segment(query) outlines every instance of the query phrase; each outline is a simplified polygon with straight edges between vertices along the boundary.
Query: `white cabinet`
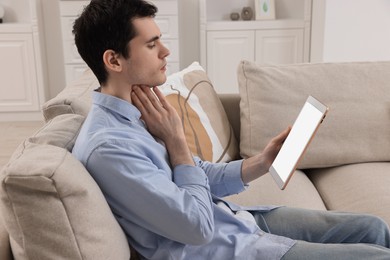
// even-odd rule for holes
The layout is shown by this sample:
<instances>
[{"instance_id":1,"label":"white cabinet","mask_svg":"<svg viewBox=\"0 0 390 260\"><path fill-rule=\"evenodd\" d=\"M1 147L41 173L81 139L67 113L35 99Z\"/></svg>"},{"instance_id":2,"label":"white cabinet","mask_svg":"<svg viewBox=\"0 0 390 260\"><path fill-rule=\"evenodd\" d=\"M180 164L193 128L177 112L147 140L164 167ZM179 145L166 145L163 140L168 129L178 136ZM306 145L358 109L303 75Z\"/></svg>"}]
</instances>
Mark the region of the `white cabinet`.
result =
<instances>
[{"instance_id":1,"label":"white cabinet","mask_svg":"<svg viewBox=\"0 0 390 260\"><path fill-rule=\"evenodd\" d=\"M0 77L2 81L2 86L0 90L0 95L1 99L0 108L2 112L23 111L39 111L39 102L37 82L37 76L34 70L35 66L35 62L33 45L33 41L31 33L27 32L25 33L0 33L0 55L1 59L0 68Z\"/></svg>"},{"instance_id":2,"label":"white cabinet","mask_svg":"<svg viewBox=\"0 0 390 260\"><path fill-rule=\"evenodd\" d=\"M311 17L311 0L297 0L293 1L281 0L276 0L276 6L281 11L275 20L247 21L230 21L228 11L240 12L237 8L238 3L232 0L219 3L220 0L214 1L201 0L200 27L201 64L206 70L217 92L222 93L238 93L237 72L237 68L241 60L253 61L260 64L283 64L309 62L310 25ZM240 2L244 6L250 3ZM288 5L294 5L290 9Z\"/></svg>"},{"instance_id":3,"label":"white cabinet","mask_svg":"<svg viewBox=\"0 0 390 260\"><path fill-rule=\"evenodd\" d=\"M73 25L74 22L83 9L90 1L80 0L60 0L60 6L61 22L62 30L63 48L65 67L66 82L68 84L75 79L80 76L87 67L87 66L79 55L74 42L74 37L72 33ZM167 74L179 71L180 67L179 60L179 46L178 13L178 7L177 0L154 0L153 3L157 6L158 10L155 20L161 30L163 43L170 49L171 54L167 59L168 63L167 70Z\"/></svg>"},{"instance_id":4,"label":"white cabinet","mask_svg":"<svg viewBox=\"0 0 390 260\"><path fill-rule=\"evenodd\" d=\"M282 29L278 30L260 30L256 31L256 36L255 43L256 41L255 60L257 63L280 64L285 64L298 63L303 62L304 58L303 53L303 30L295 29Z\"/></svg>"},{"instance_id":5,"label":"white cabinet","mask_svg":"<svg viewBox=\"0 0 390 260\"><path fill-rule=\"evenodd\" d=\"M211 31L207 33L207 65L207 72L210 79L215 85L214 87L220 87L219 92L224 92L227 88L224 86L232 86L232 80L235 76L237 72L237 66L242 59L253 61L254 59L255 53L254 49L255 37L254 31L247 31L243 30L241 31Z\"/></svg>"},{"instance_id":6,"label":"white cabinet","mask_svg":"<svg viewBox=\"0 0 390 260\"><path fill-rule=\"evenodd\" d=\"M5 17L4 23L0 24L0 77L1 81L0 92L0 121L37 120L41 120L42 116L40 111L41 107L46 100L48 92L46 84L45 64L45 60L42 49L44 49L40 31L41 25L38 19L38 11L36 2L31 0L25 0L23 4L12 2L0 2L5 7L6 13L10 15ZM17 14L23 14L25 20L19 20Z\"/></svg>"}]
</instances>

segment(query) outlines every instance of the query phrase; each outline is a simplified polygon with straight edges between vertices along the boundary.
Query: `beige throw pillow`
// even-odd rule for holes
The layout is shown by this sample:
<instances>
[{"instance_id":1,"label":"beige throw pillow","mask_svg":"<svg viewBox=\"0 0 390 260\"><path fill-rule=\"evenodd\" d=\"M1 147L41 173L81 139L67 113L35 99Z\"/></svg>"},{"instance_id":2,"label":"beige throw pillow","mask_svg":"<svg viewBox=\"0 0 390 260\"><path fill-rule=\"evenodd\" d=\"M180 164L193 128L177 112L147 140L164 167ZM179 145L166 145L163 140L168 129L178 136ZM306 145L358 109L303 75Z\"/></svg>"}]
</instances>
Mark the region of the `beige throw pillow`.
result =
<instances>
[{"instance_id":1,"label":"beige throw pillow","mask_svg":"<svg viewBox=\"0 0 390 260\"><path fill-rule=\"evenodd\" d=\"M316 64L304 64L269 66L263 66L243 60L238 69L239 88L241 99L241 130L240 149L242 157L248 157L258 153L262 150L270 139L288 126L293 124L307 97L311 95L328 105L330 109L327 116L308 149L299 168L325 167L359 162L390 161L390 101L390 62L363 62Z\"/></svg>"},{"instance_id":2,"label":"beige throw pillow","mask_svg":"<svg viewBox=\"0 0 390 260\"><path fill-rule=\"evenodd\" d=\"M48 123L36 134L22 143L13 155L10 161L3 169L0 174L0 211L3 217L5 226L9 234L12 248L15 259L130 259L129 247L125 235L114 217L103 195L97 185L84 167L69 151L73 147L75 138L84 120L84 116L69 114L56 117Z\"/></svg>"},{"instance_id":3,"label":"beige throw pillow","mask_svg":"<svg viewBox=\"0 0 390 260\"><path fill-rule=\"evenodd\" d=\"M204 70L196 61L187 68L177 73L170 75L164 85L160 86L160 88L169 101L175 108L181 117L186 136L187 141L193 154L199 156L201 159L213 162L225 162L237 158L238 154L238 146L231 126L228 120L226 113L220 100Z\"/></svg>"}]
</instances>

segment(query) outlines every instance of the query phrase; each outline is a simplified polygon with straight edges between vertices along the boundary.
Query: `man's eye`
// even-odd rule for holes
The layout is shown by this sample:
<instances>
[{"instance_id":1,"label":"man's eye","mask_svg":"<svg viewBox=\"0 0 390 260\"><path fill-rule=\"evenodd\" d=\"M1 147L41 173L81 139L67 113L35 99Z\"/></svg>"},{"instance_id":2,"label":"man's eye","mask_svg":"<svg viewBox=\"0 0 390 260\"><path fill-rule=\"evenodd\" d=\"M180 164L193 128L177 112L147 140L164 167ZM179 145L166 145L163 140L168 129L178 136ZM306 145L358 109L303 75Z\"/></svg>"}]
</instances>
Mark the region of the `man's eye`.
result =
<instances>
[{"instance_id":1,"label":"man's eye","mask_svg":"<svg viewBox=\"0 0 390 260\"><path fill-rule=\"evenodd\" d=\"M153 43L149 44L148 47L149 48L151 49L155 47L156 45L154 41Z\"/></svg>"}]
</instances>

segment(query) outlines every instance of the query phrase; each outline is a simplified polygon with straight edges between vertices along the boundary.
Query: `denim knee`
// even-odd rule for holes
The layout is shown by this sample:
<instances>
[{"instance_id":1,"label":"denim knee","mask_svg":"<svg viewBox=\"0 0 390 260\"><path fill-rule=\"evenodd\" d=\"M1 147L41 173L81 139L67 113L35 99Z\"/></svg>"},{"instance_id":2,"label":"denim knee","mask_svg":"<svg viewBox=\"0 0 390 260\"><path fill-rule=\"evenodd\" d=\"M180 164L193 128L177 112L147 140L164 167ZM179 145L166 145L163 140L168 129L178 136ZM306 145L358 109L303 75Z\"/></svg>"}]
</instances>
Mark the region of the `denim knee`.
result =
<instances>
[{"instance_id":1,"label":"denim knee","mask_svg":"<svg viewBox=\"0 0 390 260\"><path fill-rule=\"evenodd\" d=\"M389 248L390 248L390 232L388 224L385 221L378 217L374 216L366 216L366 218L365 222L368 233L367 234L367 243L375 244Z\"/></svg>"}]
</instances>

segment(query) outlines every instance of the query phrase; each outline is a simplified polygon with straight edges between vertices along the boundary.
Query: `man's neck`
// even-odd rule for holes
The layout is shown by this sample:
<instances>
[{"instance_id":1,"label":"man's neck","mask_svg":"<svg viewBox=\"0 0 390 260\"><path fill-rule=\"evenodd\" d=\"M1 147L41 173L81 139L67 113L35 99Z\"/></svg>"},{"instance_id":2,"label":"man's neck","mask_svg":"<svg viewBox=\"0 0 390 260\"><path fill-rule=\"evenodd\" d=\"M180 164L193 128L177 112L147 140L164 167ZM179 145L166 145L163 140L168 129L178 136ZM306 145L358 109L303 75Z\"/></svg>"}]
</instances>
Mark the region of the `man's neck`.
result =
<instances>
[{"instance_id":1,"label":"man's neck","mask_svg":"<svg viewBox=\"0 0 390 260\"><path fill-rule=\"evenodd\" d=\"M111 95L129 102L130 103L132 103L131 98L131 93L132 89L131 85L126 85L122 83L116 82L109 82L102 86L101 85L100 92L109 95Z\"/></svg>"}]
</instances>

